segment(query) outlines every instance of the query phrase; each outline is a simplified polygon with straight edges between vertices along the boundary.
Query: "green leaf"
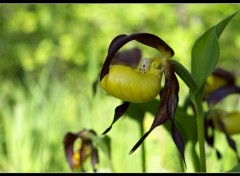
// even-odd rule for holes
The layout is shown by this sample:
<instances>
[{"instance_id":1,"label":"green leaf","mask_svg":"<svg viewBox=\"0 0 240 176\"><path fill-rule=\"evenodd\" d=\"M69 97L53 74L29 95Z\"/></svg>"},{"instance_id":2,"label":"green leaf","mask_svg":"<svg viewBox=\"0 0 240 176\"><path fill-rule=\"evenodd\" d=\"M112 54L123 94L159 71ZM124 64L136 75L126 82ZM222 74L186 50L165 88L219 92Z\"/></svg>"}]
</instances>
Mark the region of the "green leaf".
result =
<instances>
[{"instance_id":1,"label":"green leaf","mask_svg":"<svg viewBox=\"0 0 240 176\"><path fill-rule=\"evenodd\" d=\"M105 154L111 164L111 151L110 144L111 140L106 134L103 138L102 136L101 138L92 134L89 134L89 138L98 145L103 152Z\"/></svg>"},{"instance_id":2,"label":"green leaf","mask_svg":"<svg viewBox=\"0 0 240 176\"><path fill-rule=\"evenodd\" d=\"M196 81L198 89L204 84L208 76L212 73L215 68L219 58L220 53L219 42L218 44L218 39L227 25L231 20L239 11L238 11L230 15L219 23L208 30L201 36L196 40L193 46L192 51L191 63L192 63L191 67L191 71L192 75Z\"/></svg>"},{"instance_id":3,"label":"green leaf","mask_svg":"<svg viewBox=\"0 0 240 176\"><path fill-rule=\"evenodd\" d=\"M240 172L240 164L237 165L227 172Z\"/></svg>"},{"instance_id":4,"label":"green leaf","mask_svg":"<svg viewBox=\"0 0 240 176\"><path fill-rule=\"evenodd\" d=\"M194 44L192 50L192 59L191 64L192 62L191 71L192 75L195 79L198 87L202 87L201 86L208 76L211 74L215 67L217 63L219 56L220 51L218 42L216 34L216 29L217 28L213 27L210 29L199 38Z\"/></svg>"},{"instance_id":5,"label":"green leaf","mask_svg":"<svg viewBox=\"0 0 240 176\"><path fill-rule=\"evenodd\" d=\"M197 87L196 82L188 70L181 64L177 61L176 60L172 60L172 65L173 63L174 70L177 74L185 83L189 88L191 91L195 93L197 91Z\"/></svg>"}]
</instances>

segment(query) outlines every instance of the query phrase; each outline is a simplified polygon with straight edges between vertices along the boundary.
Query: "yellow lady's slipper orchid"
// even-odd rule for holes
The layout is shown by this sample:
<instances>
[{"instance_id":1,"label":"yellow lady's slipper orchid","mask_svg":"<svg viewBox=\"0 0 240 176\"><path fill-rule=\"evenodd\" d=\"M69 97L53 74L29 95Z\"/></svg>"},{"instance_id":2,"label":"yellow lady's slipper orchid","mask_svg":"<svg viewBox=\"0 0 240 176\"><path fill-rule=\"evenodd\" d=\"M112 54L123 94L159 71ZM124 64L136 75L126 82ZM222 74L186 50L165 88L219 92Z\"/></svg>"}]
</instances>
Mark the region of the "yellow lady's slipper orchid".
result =
<instances>
[{"instance_id":1,"label":"yellow lady's slipper orchid","mask_svg":"<svg viewBox=\"0 0 240 176\"><path fill-rule=\"evenodd\" d=\"M65 135L64 140L64 148L66 157L68 161L68 163L72 171L75 171L80 168L82 172L85 172L83 166L85 162L88 158L91 158L91 163L93 171L96 172L97 170L97 165L99 161L98 156L98 151L94 143L93 138L89 137L92 135L94 136L98 135L93 130L89 130L83 129L82 131L75 133L69 132ZM74 145L75 141L80 138L81 142L77 144L77 148L78 149L74 150Z\"/></svg>"},{"instance_id":2,"label":"yellow lady's slipper orchid","mask_svg":"<svg viewBox=\"0 0 240 176\"><path fill-rule=\"evenodd\" d=\"M125 101L137 103L141 103L150 101L156 97L159 94L161 86L161 80L163 72L163 68L161 66L161 60L157 58L150 59L144 59L140 62L139 66L135 69L127 66L121 65L111 65L108 74L102 79L100 84L104 90L113 96Z\"/></svg>"},{"instance_id":3,"label":"yellow lady's slipper orchid","mask_svg":"<svg viewBox=\"0 0 240 176\"><path fill-rule=\"evenodd\" d=\"M206 82L204 91L205 97L206 97L212 93L216 90L224 86L234 84L235 82L235 76L230 72L224 69L220 68L216 68L212 74L208 77Z\"/></svg>"},{"instance_id":4,"label":"yellow lady's slipper orchid","mask_svg":"<svg viewBox=\"0 0 240 176\"><path fill-rule=\"evenodd\" d=\"M221 87L227 84L227 81L224 79L220 77L214 75L210 75L207 79L204 91L205 94L208 95L212 93L214 91L220 87Z\"/></svg>"},{"instance_id":5,"label":"yellow lady's slipper orchid","mask_svg":"<svg viewBox=\"0 0 240 176\"><path fill-rule=\"evenodd\" d=\"M148 132L145 133L139 141L135 144L129 154L131 154L139 147L146 137L150 134L153 129L169 120L172 124L171 129L172 137L185 163L184 154L184 141L174 122L174 117L178 103L179 83L174 70L171 58L173 57L174 53L173 49L169 46L160 38L154 34L146 33L133 33L135 34L128 35L122 34L115 37L109 45L107 55L102 67L100 74L100 84L103 89L111 95L124 101L123 103L115 108L115 112L113 120L111 124L102 134L106 134L111 129L113 124L126 112L131 102L132 103L142 103L152 101L158 94L160 97L159 106L153 122ZM143 44L156 49L161 53L160 58L140 59L141 53L135 49L127 52L118 52L125 44L134 40ZM164 74L164 85L161 90L161 81ZM117 55L121 53L121 56Z\"/></svg>"}]
</instances>

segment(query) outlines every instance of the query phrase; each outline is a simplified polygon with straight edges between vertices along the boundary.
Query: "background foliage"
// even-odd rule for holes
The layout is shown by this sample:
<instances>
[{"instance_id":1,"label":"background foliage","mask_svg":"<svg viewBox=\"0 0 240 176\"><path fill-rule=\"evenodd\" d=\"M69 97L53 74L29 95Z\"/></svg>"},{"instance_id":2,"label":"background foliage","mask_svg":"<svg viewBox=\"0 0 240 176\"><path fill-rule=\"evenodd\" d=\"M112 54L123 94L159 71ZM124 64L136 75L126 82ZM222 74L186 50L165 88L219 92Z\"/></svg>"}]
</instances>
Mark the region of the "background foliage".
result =
<instances>
[{"instance_id":1,"label":"background foliage","mask_svg":"<svg viewBox=\"0 0 240 176\"><path fill-rule=\"evenodd\" d=\"M63 137L68 131L77 132L84 128L93 129L100 135L108 126L112 120L115 107L120 104L120 100L107 95L98 85L96 94L94 97L92 84L98 79L100 70L106 56L109 44L114 37L120 34L129 34L137 32L148 32L159 36L174 49L175 53L174 57L190 71L191 49L195 40L207 29L240 8L240 4L0 4L0 136L0 172L70 172L63 148ZM140 136L139 126L136 121L126 116L114 126L109 134L111 141L112 159L114 170L111 170L108 160L100 150L100 172L141 172L140 150L129 156L128 153ZM182 172L181 168L178 164L179 157L171 137L163 127L159 127L145 140L146 150L147 172ZM221 52L219 66L231 71L236 75L240 75L239 64L240 37L239 30L238 16L228 26L219 40ZM218 161L215 154L211 149L207 149L207 163L209 172L227 171L237 163L234 153L229 149L224 137L221 133L217 133L219 139L216 145L224 154L223 159ZM180 106L188 92L188 88L180 81ZM153 119L151 114L146 114L144 123L147 131ZM239 109L239 102L237 98L235 104L222 104L229 109ZM189 155L186 148L187 173L192 171L191 163L188 159ZM152 50L147 50L143 53L143 57L153 56ZM235 139L239 139L240 135L234 135ZM236 140L240 149L240 143Z\"/></svg>"}]
</instances>

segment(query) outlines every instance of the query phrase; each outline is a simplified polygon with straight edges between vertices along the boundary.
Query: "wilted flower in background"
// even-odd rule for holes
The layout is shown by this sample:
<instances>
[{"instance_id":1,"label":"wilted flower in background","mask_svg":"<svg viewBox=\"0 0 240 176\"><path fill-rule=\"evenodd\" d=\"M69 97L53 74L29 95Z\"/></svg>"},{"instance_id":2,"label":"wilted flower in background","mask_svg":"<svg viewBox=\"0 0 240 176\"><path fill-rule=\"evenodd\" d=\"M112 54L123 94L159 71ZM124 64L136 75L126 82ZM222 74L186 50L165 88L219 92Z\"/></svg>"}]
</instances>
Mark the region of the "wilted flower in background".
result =
<instances>
[{"instance_id":1,"label":"wilted flower in background","mask_svg":"<svg viewBox=\"0 0 240 176\"><path fill-rule=\"evenodd\" d=\"M164 123L169 119L171 123L171 131L172 137L185 163L184 154L184 142L174 123L174 117L176 109L178 105L178 100L179 84L175 74L171 59L175 52L161 39L155 35L147 33L135 33L130 35L119 35L113 39L108 49L108 53L102 68L100 75L100 84L104 90L111 95L125 101L117 107L116 107L113 121L109 128L106 129L103 134L105 134L110 130L112 126L127 110L130 103L143 103L148 102L154 99L159 95L160 97L160 103L153 122L149 130L135 145L130 152L131 153L137 149L154 128ZM161 56L152 58L141 58L141 53L137 48L130 51L117 53L125 44L134 40L156 49L160 52ZM165 79L163 88L161 87L162 79L163 75Z\"/></svg>"},{"instance_id":2,"label":"wilted flower in background","mask_svg":"<svg viewBox=\"0 0 240 176\"><path fill-rule=\"evenodd\" d=\"M230 94L228 93L234 92L238 90L238 88L235 84L236 79L234 75L230 72L221 68L216 68L213 72L207 79L204 91L204 97L208 103L209 105L213 104L217 101L218 101L222 98L224 98L225 94Z\"/></svg>"},{"instance_id":3,"label":"wilted flower in background","mask_svg":"<svg viewBox=\"0 0 240 176\"><path fill-rule=\"evenodd\" d=\"M236 111L228 112L223 109L220 109L215 105L220 102L229 95L236 94L240 94L240 87L236 85L235 81L236 79L234 75L228 71L221 68L217 68L207 80L204 97L208 105L209 109L205 116L205 138L208 144L213 147L214 145L214 134L213 132L215 129L224 133L226 137L227 141L229 145L234 151L237 156L239 162L240 160L237 151L236 142L229 136L240 133L240 112ZM221 157L220 151L216 150L219 158ZM209 133L209 129L211 129L212 133Z\"/></svg>"},{"instance_id":4,"label":"wilted flower in background","mask_svg":"<svg viewBox=\"0 0 240 176\"><path fill-rule=\"evenodd\" d=\"M66 157L68 161L70 168L74 171L79 168L81 168L82 172L84 172L84 170L83 166L85 161L89 158L91 158L91 163L93 171L96 172L97 170L97 165L99 161L98 152L97 148L95 147L91 138L90 135L96 135L95 131L83 129L83 130L77 133L73 133L69 132L65 135L64 140L64 146ZM76 144L75 144L77 141L77 145L78 146L74 147ZM75 150L73 149L76 148Z\"/></svg>"}]
</instances>

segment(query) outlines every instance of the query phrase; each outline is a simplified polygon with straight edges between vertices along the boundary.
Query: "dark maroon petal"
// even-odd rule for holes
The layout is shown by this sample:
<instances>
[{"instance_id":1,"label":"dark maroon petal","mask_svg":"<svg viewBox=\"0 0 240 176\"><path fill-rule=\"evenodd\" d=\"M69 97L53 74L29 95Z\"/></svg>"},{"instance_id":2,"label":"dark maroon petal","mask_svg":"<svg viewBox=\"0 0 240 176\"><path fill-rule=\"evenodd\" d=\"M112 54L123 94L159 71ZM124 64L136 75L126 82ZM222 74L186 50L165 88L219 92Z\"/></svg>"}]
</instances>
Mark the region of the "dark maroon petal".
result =
<instances>
[{"instance_id":1,"label":"dark maroon petal","mask_svg":"<svg viewBox=\"0 0 240 176\"><path fill-rule=\"evenodd\" d=\"M91 163L93 171L96 172L97 171L97 167L96 167L99 162L98 150L94 147L92 147L91 159Z\"/></svg>"},{"instance_id":2,"label":"dark maroon petal","mask_svg":"<svg viewBox=\"0 0 240 176\"><path fill-rule=\"evenodd\" d=\"M174 119L175 114L179 99L178 95L179 91L179 85L178 80L174 72L174 69L170 60L168 60L166 65L165 72L165 86L168 91L169 89L169 92L167 98L167 108L166 106L167 115L172 124L171 129L171 131L172 137L180 153L185 165L186 166L184 154L185 147L183 139L175 124Z\"/></svg>"},{"instance_id":3,"label":"dark maroon petal","mask_svg":"<svg viewBox=\"0 0 240 176\"><path fill-rule=\"evenodd\" d=\"M110 126L111 127L109 127L104 131L102 135L106 134L111 129L113 124L125 113L128 108L128 107L130 103L128 102L124 102L124 103L116 107L115 111L114 118Z\"/></svg>"},{"instance_id":4,"label":"dark maroon petal","mask_svg":"<svg viewBox=\"0 0 240 176\"><path fill-rule=\"evenodd\" d=\"M168 117L169 117L171 121L173 121L177 106L178 106L179 97L178 96L179 88L179 84L177 78L175 74L172 74L171 85L170 92L168 98L167 107L167 111ZM167 81L169 81L168 79Z\"/></svg>"},{"instance_id":5,"label":"dark maroon petal","mask_svg":"<svg viewBox=\"0 0 240 176\"><path fill-rule=\"evenodd\" d=\"M142 143L145 139L150 133L152 130L151 129L143 135L139 141L135 144L131 150L130 149L129 155L133 153Z\"/></svg>"},{"instance_id":6,"label":"dark maroon petal","mask_svg":"<svg viewBox=\"0 0 240 176\"><path fill-rule=\"evenodd\" d=\"M154 128L162 124L168 120L167 111L166 113L167 98L169 93L168 88L167 90L165 86L160 94L160 105L158 110L155 116L155 118L151 126L151 127L148 132L146 132L143 136L133 147L129 153L130 154L132 154L142 143L145 139L150 133Z\"/></svg>"},{"instance_id":7,"label":"dark maroon petal","mask_svg":"<svg viewBox=\"0 0 240 176\"><path fill-rule=\"evenodd\" d=\"M141 50L137 48L133 48L133 49L122 51L117 53L113 59L111 63L113 65L124 65L128 66L132 68L136 68L139 63L141 59Z\"/></svg>"},{"instance_id":8,"label":"dark maroon petal","mask_svg":"<svg viewBox=\"0 0 240 176\"><path fill-rule=\"evenodd\" d=\"M73 162L72 158L74 154L73 147L75 141L78 137L78 135L68 132L65 136L64 139L64 146L65 154L71 169L73 170Z\"/></svg>"},{"instance_id":9,"label":"dark maroon petal","mask_svg":"<svg viewBox=\"0 0 240 176\"><path fill-rule=\"evenodd\" d=\"M171 58L174 54L174 52L172 48L168 45L161 39L155 35L154 34L144 33L140 33L138 34L134 34L132 35L136 35L135 40L136 40L142 43L143 44L150 46L156 49L162 53L162 54L165 53L163 54L168 54L167 58Z\"/></svg>"},{"instance_id":10,"label":"dark maroon petal","mask_svg":"<svg viewBox=\"0 0 240 176\"><path fill-rule=\"evenodd\" d=\"M225 128L225 126L223 122L218 118L217 121L218 124L223 133L224 133L229 145L234 151L236 154L238 161L239 163L240 161L240 160L239 156L237 152L237 149L235 141L230 137Z\"/></svg>"},{"instance_id":11,"label":"dark maroon petal","mask_svg":"<svg viewBox=\"0 0 240 176\"><path fill-rule=\"evenodd\" d=\"M174 123L172 123L171 132L173 140L175 143L180 153L186 167L186 164L184 154L185 147L183 139L181 135L177 129Z\"/></svg>"},{"instance_id":12,"label":"dark maroon petal","mask_svg":"<svg viewBox=\"0 0 240 176\"><path fill-rule=\"evenodd\" d=\"M169 55L165 57L172 57L174 54L174 52L171 47L167 45L164 41L157 36L152 34L146 33L135 33L128 36L124 34L118 36L114 38L109 47L107 56L103 65L100 75L100 81L102 80L104 76L108 74L109 70L109 67L115 55L122 46L129 42L133 40L135 40L143 44L147 45L156 49L162 53L163 54L164 52L165 56L167 54Z\"/></svg>"},{"instance_id":13,"label":"dark maroon petal","mask_svg":"<svg viewBox=\"0 0 240 176\"><path fill-rule=\"evenodd\" d=\"M86 147L85 144L86 146L85 141L82 141L82 143L81 147L79 151L80 159L80 166L82 170L82 172L84 172L83 163L86 157L87 157L84 149Z\"/></svg>"},{"instance_id":14,"label":"dark maroon petal","mask_svg":"<svg viewBox=\"0 0 240 176\"><path fill-rule=\"evenodd\" d=\"M227 140L229 145L234 151L237 157L238 162L240 162L240 158L237 152L236 142L226 133L225 132L225 136Z\"/></svg>"},{"instance_id":15,"label":"dark maroon petal","mask_svg":"<svg viewBox=\"0 0 240 176\"><path fill-rule=\"evenodd\" d=\"M129 42L129 40L127 36L128 35L123 34L121 35L119 35L113 39L109 46L108 51L108 53L102 68L101 70L100 77L100 81L102 80L104 76L108 74L109 70L109 67L115 55L122 46L128 42Z\"/></svg>"},{"instance_id":16,"label":"dark maroon petal","mask_svg":"<svg viewBox=\"0 0 240 176\"><path fill-rule=\"evenodd\" d=\"M165 67L165 86L169 91L169 95L167 97L167 112L168 116L172 122L174 117L174 116L176 109L178 105L179 97L178 99L179 85L178 80L174 72L174 67L173 69L172 61L170 60L168 60Z\"/></svg>"},{"instance_id":17,"label":"dark maroon petal","mask_svg":"<svg viewBox=\"0 0 240 176\"><path fill-rule=\"evenodd\" d=\"M115 50L116 46L123 41L124 43L124 39L128 36L124 34L122 34L117 36L111 41L111 42L108 49L108 53L113 50Z\"/></svg>"},{"instance_id":18,"label":"dark maroon petal","mask_svg":"<svg viewBox=\"0 0 240 176\"><path fill-rule=\"evenodd\" d=\"M213 121L209 119L206 118L208 117L205 117L204 122L204 130L205 140L207 141L208 145L210 145L213 149L214 140L213 129L214 131ZM211 130L211 134L209 134L210 129L209 131L210 128Z\"/></svg>"},{"instance_id":19,"label":"dark maroon petal","mask_svg":"<svg viewBox=\"0 0 240 176\"><path fill-rule=\"evenodd\" d=\"M226 85L228 86L224 86L219 88L213 92L208 96L206 100L209 105L214 105L223 99L227 96L233 94L240 93L240 87L239 87L235 85Z\"/></svg>"}]
</instances>

